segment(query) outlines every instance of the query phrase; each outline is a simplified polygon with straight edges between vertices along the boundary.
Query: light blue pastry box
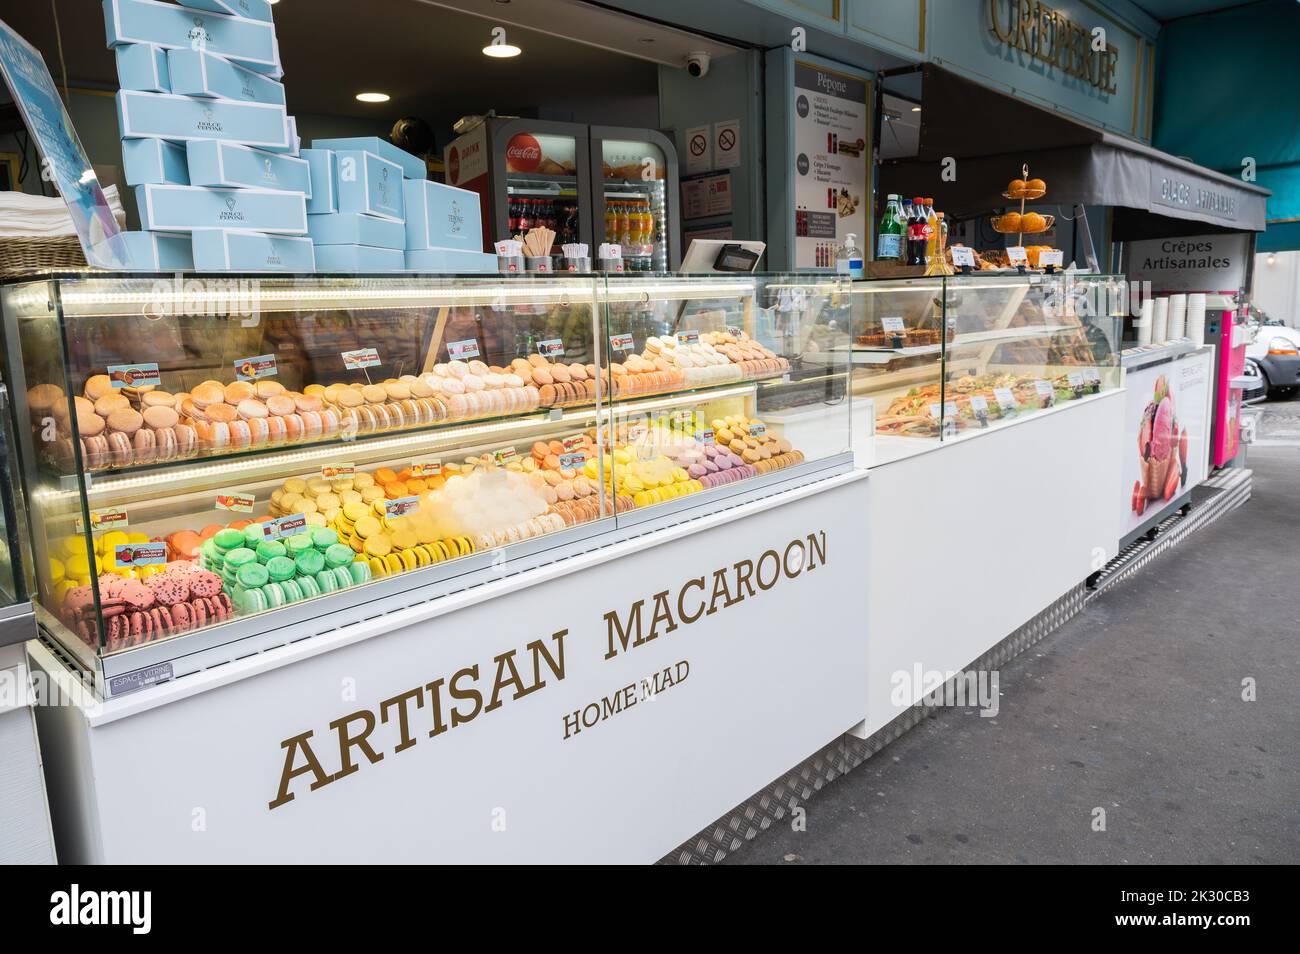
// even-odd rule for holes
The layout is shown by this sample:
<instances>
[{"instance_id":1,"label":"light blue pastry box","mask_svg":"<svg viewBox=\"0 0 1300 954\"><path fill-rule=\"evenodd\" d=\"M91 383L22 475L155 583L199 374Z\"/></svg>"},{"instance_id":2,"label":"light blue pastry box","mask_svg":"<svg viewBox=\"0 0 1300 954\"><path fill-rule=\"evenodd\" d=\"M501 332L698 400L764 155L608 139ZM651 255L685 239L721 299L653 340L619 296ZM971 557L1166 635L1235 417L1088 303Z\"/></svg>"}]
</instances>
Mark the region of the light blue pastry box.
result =
<instances>
[{"instance_id":1,"label":"light blue pastry box","mask_svg":"<svg viewBox=\"0 0 1300 954\"><path fill-rule=\"evenodd\" d=\"M110 240L119 249L128 269L135 271L185 271L194 269L194 262L189 234L172 234L157 232L122 232Z\"/></svg>"},{"instance_id":2,"label":"light blue pastry box","mask_svg":"<svg viewBox=\"0 0 1300 954\"><path fill-rule=\"evenodd\" d=\"M288 129L288 144L284 147L268 147L270 151L277 152L298 157L301 152L301 140L298 133L296 123L296 118L291 115L286 118Z\"/></svg>"},{"instance_id":3,"label":"light blue pastry box","mask_svg":"<svg viewBox=\"0 0 1300 954\"><path fill-rule=\"evenodd\" d=\"M205 230L192 233L194 269L201 271L279 271L311 273L315 270L314 246L310 238L268 234L259 232L238 230Z\"/></svg>"},{"instance_id":4,"label":"light blue pastry box","mask_svg":"<svg viewBox=\"0 0 1300 954\"><path fill-rule=\"evenodd\" d=\"M433 248L427 249L405 251L406 271L432 273L498 273L498 261L495 254L461 249Z\"/></svg>"},{"instance_id":5,"label":"light blue pastry box","mask_svg":"<svg viewBox=\"0 0 1300 954\"><path fill-rule=\"evenodd\" d=\"M198 186L263 188L302 193L309 197L312 188L309 164L303 159L226 142L192 140L186 144L190 184Z\"/></svg>"},{"instance_id":6,"label":"light blue pastry box","mask_svg":"<svg viewBox=\"0 0 1300 954\"><path fill-rule=\"evenodd\" d=\"M399 222L403 221L403 181L401 167L370 152L341 150L334 153L335 185L338 212L355 212L384 217Z\"/></svg>"},{"instance_id":7,"label":"light blue pastry box","mask_svg":"<svg viewBox=\"0 0 1300 954\"><path fill-rule=\"evenodd\" d=\"M307 231L305 197L302 193L257 189L231 189L188 186L147 184L135 188L142 227L151 231L190 231L206 229L234 229L304 235Z\"/></svg>"},{"instance_id":8,"label":"light blue pastry box","mask_svg":"<svg viewBox=\"0 0 1300 954\"><path fill-rule=\"evenodd\" d=\"M184 145L156 138L123 139L122 145L125 179L127 186L168 183L182 185L190 184L186 149Z\"/></svg>"},{"instance_id":9,"label":"light blue pastry box","mask_svg":"<svg viewBox=\"0 0 1300 954\"><path fill-rule=\"evenodd\" d=\"M388 219L356 213L336 213L311 215L309 206L308 231L317 246L338 245L356 245L403 250L405 239L405 229L402 224Z\"/></svg>"},{"instance_id":10,"label":"light blue pastry box","mask_svg":"<svg viewBox=\"0 0 1300 954\"><path fill-rule=\"evenodd\" d=\"M120 90L117 94L118 118L121 138L155 137L185 141L193 139L222 140L266 148L275 147L283 148L289 144L285 106L196 98L181 95Z\"/></svg>"},{"instance_id":11,"label":"light blue pastry box","mask_svg":"<svg viewBox=\"0 0 1300 954\"><path fill-rule=\"evenodd\" d=\"M457 248L477 252L483 251L482 228L478 193L426 180L407 180L404 184L404 201L406 221L405 247L409 250L436 248Z\"/></svg>"},{"instance_id":12,"label":"light blue pastry box","mask_svg":"<svg viewBox=\"0 0 1300 954\"><path fill-rule=\"evenodd\" d=\"M159 0L103 0L107 41L110 48L132 43L152 44L170 49L204 49L211 53L232 59L260 72L275 75L281 70L272 22L203 11Z\"/></svg>"},{"instance_id":13,"label":"light blue pastry box","mask_svg":"<svg viewBox=\"0 0 1300 954\"><path fill-rule=\"evenodd\" d=\"M186 0L185 5L194 8L215 12L229 14L266 22L272 22L271 2L267 0Z\"/></svg>"},{"instance_id":14,"label":"light blue pastry box","mask_svg":"<svg viewBox=\"0 0 1300 954\"><path fill-rule=\"evenodd\" d=\"M167 51L161 47L145 44L125 44L115 48L115 57L120 88L150 92L171 92Z\"/></svg>"},{"instance_id":15,"label":"light blue pastry box","mask_svg":"<svg viewBox=\"0 0 1300 954\"><path fill-rule=\"evenodd\" d=\"M402 250L358 245L316 245L315 250L317 272L350 272L405 271L405 258Z\"/></svg>"},{"instance_id":16,"label":"light blue pastry box","mask_svg":"<svg viewBox=\"0 0 1300 954\"><path fill-rule=\"evenodd\" d=\"M171 87L169 91L179 94L209 98L216 98L283 106L286 102L283 84L255 71L240 66L227 59L199 50L175 49L166 52L166 65ZM118 50L120 75L121 50L135 47L125 47Z\"/></svg>"},{"instance_id":17,"label":"light blue pastry box","mask_svg":"<svg viewBox=\"0 0 1300 954\"><path fill-rule=\"evenodd\" d=\"M312 184L311 194L307 207L308 214L313 215L336 213L337 207L333 152L329 150L303 149L299 157L308 162Z\"/></svg>"},{"instance_id":18,"label":"light blue pastry box","mask_svg":"<svg viewBox=\"0 0 1300 954\"><path fill-rule=\"evenodd\" d=\"M354 137L352 138L324 139L313 140L311 148L341 151L365 151L377 154L381 157L402 167L403 174L406 178L419 179L427 179L427 169L425 161L383 139L376 137Z\"/></svg>"}]
</instances>

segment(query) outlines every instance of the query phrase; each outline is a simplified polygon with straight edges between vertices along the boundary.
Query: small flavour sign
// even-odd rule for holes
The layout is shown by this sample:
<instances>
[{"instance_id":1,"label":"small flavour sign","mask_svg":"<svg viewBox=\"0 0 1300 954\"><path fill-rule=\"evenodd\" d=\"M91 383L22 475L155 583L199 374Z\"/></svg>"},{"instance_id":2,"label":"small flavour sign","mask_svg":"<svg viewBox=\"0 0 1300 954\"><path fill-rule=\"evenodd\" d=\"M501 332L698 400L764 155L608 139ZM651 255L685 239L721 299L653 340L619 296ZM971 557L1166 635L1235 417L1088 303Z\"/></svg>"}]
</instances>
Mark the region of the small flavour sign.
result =
<instances>
[{"instance_id":1,"label":"small flavour sign","mask_svg":"<svg viewBox=\"0 0 1300 954\"><path fill-rule=\"evenodd\" d=\"M978 415L982 413L986 413L988 409L988 403L986 398L981 395L971 395L969 400L972 412Z\"/></svg>"},{"instance_id":2,"label":"small flavour sign","mask_svg":"<svg viewBox=\"0 0 1300 954\"><path fill-rule=\"evenodd\" d=\"M514 462L518 460L518 454L514 446L497 449L494 453L494 458L497 464L503 466Z\"/></svg>"},{"instance_id":3,"label":"small flavour sign","mask_svg":"<svg viewBox=\"0 0 1300 954\"><path fill-rule=\"evenodd\" d=\"M481 357L477 341L473 339L466 339L447 343L447 353L450 360L463 360Z\"/></svg>"},{"instance_id":4,"label":"small flavour sign","mask_svg":"<svg viewBox=\"0 0 1300 954\"><path fill-rule=\"evenodd\" d=\"M1021 246L1010 246L1006 250L1009 265L1013 267L1026 265L1028 260L1025 247Z\"/></svg>"},{"instance_id":5,"label":"small flavour sign","mask_svg":"<svg viewBox=\"0 0 1300 954\"><path fill-rule=\"evenodd\" d=\"M274 376L278 374L277 360L273 354L237 359L233 362L236 378L240 381L254 381L262 378Z\"/></svg>"},{"instance_id":6,"label":"small flavour sign","mask_svg":"<svg viewBox=\"0 0 1300 954\"><path fill-rule=\"evenodd\" d=\"M679 331L676 336L678 343L684 345L693 345L699 343L699 331Z\"/></svg>"},{"instance_id":7,"label":"small flavour sign","mask_svg":"<svg viewBox=\"0 0 1300 954\"><path fill-rule=\"evenodd\" d=\"M1063 264L1063 251L1058 249L1040 251L1039 260L1039 266L1044 268L1049 267L1061 267Z\"/></svg>"},{"instance_id":8,"label":"small flavour sign","mask_svg":"<svg viewBox=\"0 0 1300 954\"><path fill-rule=\"evenodd\" d=\"M562 339L545 339L537 342L537 349L539 354L543 357L556 357L563 356L565 352Z\"/></svg>"},{"instance_id":9,"label":"small flavour sign","mask_svg":"<svg viewBox=\"0 0 1300 954\"><path fill-rule=\"evenodd\" d=\"M266 540L275 540L288 537L303 531L306 526L306 519L304 514L299 513L283 517L263 523L263 533Z\"/></svg>"},{"instance_id":10,"label":"small flavour sign","mask_svg":"<svg viewBox=\"0 0 1300 954\"><path fill-rule=\"evenodd\" d=\"M412 463L410 467L411 476L415 478L427 478L441 475L443 470L442 463L439 459L430 461L420 461Z\"/></svg>"},{"instance_id":11,"label":"small flavour sign","mask_svg":"<svg viewBox=\"0 0 1300 954\"><path fill-rule=\"evenodd\" d=\"M1015 410L1016 405L1016 400L1013 393L1009 388L1000 387L994 389L994 394L1000 408L1005 411Z\"/></svg>"},{"instance_id":12,"label":"small flavour sign","mask_svg":"<svg viewBox=\"0 0 1300 954\"><path fill-rule=\"evenodd\" d=\"M954 267L975 267L975 262L973 250L969 247L960 245L950 247Z\"/></svg>"},{"instance_id":13,"label":"small flavour sign","mask_svg":"<svg viewBox=\"0 0 1300 954\"><path fill-rule=\"evenodd\" d=\"M619 352L628 352L634 350L634 339L631 333L612 334L609 338L610 346L611 350Z\"/></svg>"},{"instance_id":14,"label":"small flavour sign","mask_svg":"<svg viewBox=\"0 0 1300 954\"><path fill-rule=\"evenodd\" d=\"M345 367L349 370L357 370L380 365L381 361L377 349L371 348L365 348L340 353Z\"/></svg>"},{"instance_id":15,"label":"small flavour sign","mask_svg":"<svg viewBox=\"0 0 1300 954\"><path fill-rule=\"evenodd\" d=\"M716 443L716 436L713 428L707 428L696 431L695 437L698 442L706 446L713 445Z\"/></svg>"},{"instance_id":16,"label":"small flavour sign","mask_svg":"<svg viewBox=\"0 0 1300 954\"><path fill-rule=\"evenodd\" d=\"M158 565L166 563L166 542L158 542L121 544L114 547L114 556L116 564L120 567L136 567L152 565Z\"/></svg>"},{"instance_id":17,"label":"small flavour sign","mask_svg":"<svg viewBox=\"0 0 1300 954\"><path fill-rule=\"evenodd\" d=\"M124 508L102 508L90 511L91 530L96 533L114 530L125 530L130 524L128 511ZM76 520L76 528L78 533L84 532L84 524L79 515Z\"/></svg>"},{"instance_id":18,"label":"small flavour sign","mask_svg":"<svg viewBox=\"0 0 1300 954\"><path fill-rule=\"evenodd\" d=\"M249 513L253 512L255 501L255 495L234 491L220 491L215 498L215 509L244 513Z\"/></svg>"},{"instance_id":19,"label":"small flavour sign","mask_svg":"<svg viewBox=\"0 0 1300 954\"><path fill-rule=\"evenodd\" d=\"M560 465L561 469L575 469L582 466L586 460L586 454L583 450L578 452L566 453L559 455Z\"/></svg>"},{"instance_id":20,"label":"small flavour sign","mask_svg":"<svg viewBox=\"0 0 1300 954\"><path fill-rule=\"evenodd\" d=\"M385 510L387 518L392 519L401 517L418 509L419 505L419 496L409 496L390 500L385 502Z\"/></svg>"},{"instance_id":21,"label":"small flavour sign","mask_svg":"<svg viewBox=\"0 0 1300 954\"><path fill-rule=\"evenodd\" d=\"M758 438L764 436L766 432L766 426L760 423L749 424L748 431L749 435L754 438Z\"/></svg>"},{"instance_id":22,"label":"small flavour sign","mask_svg":"<svg viewBox=\"0 0 1300 954\"><path fill-rule=\"evenodd\" d=\"M112 389L129 388L136 388L150 386L156 387L161 385L159 367L157 363L144 363L131 365L108 365L106 369Z\"/></svg>"},{"instance_id":23,"label":"small flavour sign","mask_svg":"<svg viewBox=\"0 0 1300 954\"><path fill-rule=\"evenodd\" d=\"M322 465L320 473L322 478L327 480L331 480L344 477L349 477L355 474L356 468L354 463L338 463L334 464Z\"/></svg>"},{"instance_id":24,"label":"small flavour sign","mask_svg":"<svg viewBox=\"0 0 1300 954\"><path fill-rule=\"evenodd\" d=\"M881 318L882 330L887 333L900 333L904 331L904 319L900 316L885 316Z\"/></svg>"}]
</instances>

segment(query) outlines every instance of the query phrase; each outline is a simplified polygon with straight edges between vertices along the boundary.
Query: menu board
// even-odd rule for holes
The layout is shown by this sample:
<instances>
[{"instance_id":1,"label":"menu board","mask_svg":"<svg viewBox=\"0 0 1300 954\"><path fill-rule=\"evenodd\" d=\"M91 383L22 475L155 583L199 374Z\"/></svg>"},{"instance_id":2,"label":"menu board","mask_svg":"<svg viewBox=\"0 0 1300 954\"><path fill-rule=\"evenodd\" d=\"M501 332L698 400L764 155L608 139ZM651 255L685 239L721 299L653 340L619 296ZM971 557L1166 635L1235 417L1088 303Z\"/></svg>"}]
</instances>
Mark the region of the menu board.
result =
<instances>
[{"instance_id":1,"label":"menu board","mask_svg":"<svg viewBox=\"0 0 1300 954\"><path fill-rule=\"evenodd\" d=\"M834 267L835 250L848 233L855 233L860 250L871 242L867 221L869 152L868 133L868 81L796 58L794 68L793 144L795 221L794 264L797 268Z\"/></svg>"}]
</instances>

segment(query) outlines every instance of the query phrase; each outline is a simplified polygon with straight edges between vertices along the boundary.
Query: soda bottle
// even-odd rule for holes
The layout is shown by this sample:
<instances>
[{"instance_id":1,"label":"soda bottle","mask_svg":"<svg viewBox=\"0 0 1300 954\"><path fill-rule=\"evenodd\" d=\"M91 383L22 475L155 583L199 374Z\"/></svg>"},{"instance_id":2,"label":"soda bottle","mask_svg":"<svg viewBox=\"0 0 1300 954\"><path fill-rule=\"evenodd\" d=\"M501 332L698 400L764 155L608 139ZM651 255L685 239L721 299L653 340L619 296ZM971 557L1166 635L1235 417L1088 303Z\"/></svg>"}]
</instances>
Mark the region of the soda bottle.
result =
<instances>
[{"instance_id":1,"label":"soda bottle","mask_svg":"<svg viewBox=\"0 0 1300 954\"><path fill-rule=\"evenodd\" d=\"M897 260L902 253L903 234L904 230L899 195L890 194L878 228L877 249L876 259L882 261Z\"/></svg>"},{"instance_id":2,"label":"soda bottle","mask_svg":"<svg viewBox=\"0 0 1300 954\"><path fill-rule=\"evenodd\" d=\"M629 246L633 244L633 240L631 232L632 226L631 203L625 202L620 205L618 222L619 242L625 246Z\"/></svg>"},{"instance_id":3,"label":"soda bottle","mask_svg":"<svg viewBox=\"0 0 1300 954\"><path fill-rule=\"evenodd\" d=\"M923 215L923 205L921 197L914 197L909 208L906 236L906 257L905 264L909 266L920 264L920 256L919 241L923 236L921 231L924 220Z\"/></svg>"},{"instance_id":4,"label":"soda bottle","mask_svg":"<svg viewBox=\"0 0 1300 954\"><path fill-rule=\"evenodd\" d=\"M926 225L926 264L935 260L939 234L939 222L937 214L934 209L934 198L925 198L927 220Z\"/></svg>"}]
</instances>

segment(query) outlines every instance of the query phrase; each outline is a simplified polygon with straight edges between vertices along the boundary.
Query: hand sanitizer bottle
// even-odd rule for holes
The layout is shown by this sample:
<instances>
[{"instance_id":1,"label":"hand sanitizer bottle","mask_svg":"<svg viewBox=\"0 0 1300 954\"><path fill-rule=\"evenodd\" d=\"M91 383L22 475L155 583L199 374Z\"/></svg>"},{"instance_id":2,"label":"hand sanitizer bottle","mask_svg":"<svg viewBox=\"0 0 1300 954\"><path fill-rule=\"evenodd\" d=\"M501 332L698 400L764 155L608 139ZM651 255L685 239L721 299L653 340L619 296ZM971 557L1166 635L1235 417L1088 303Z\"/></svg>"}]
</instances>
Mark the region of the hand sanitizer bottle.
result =
<instances>
[{"instance_id":1,"label":"hand sanitizer bottle","mask_svg":"<svg viewBox=\"0 0 1300 954\"><path fill-rule=\"evenodd\" d=\"M837 246L836 253L835 270L837 274L859 279L865 277L864 268L863 254L856 244L856 233L848 233L843 244Z\"/></svg>"}]
</instances>

